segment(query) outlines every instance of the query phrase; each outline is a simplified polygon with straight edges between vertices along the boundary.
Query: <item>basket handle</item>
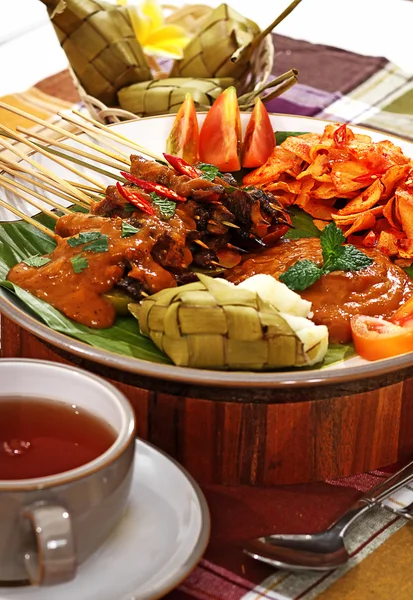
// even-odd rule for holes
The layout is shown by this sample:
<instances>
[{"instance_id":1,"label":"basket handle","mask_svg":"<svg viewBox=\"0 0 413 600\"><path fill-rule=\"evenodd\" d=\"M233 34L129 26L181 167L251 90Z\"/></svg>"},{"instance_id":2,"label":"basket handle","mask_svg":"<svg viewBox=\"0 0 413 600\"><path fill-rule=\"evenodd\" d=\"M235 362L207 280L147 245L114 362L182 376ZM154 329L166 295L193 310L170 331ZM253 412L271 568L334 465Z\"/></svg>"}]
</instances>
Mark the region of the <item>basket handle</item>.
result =
<instances>
[{"instance_id":1,"label":"basket handle","mask_svg":"<svg viewBox=\"0 0 413 600\"><path fill-rule=\"evenodd\" d=\"M82 95L82 100L90 113L95 119L104 124L113 123L118 123L125 120L136 120L140 118L135 114L120 108L109 108L101 101L89 95Z\"/></svg>"}]
</instances>

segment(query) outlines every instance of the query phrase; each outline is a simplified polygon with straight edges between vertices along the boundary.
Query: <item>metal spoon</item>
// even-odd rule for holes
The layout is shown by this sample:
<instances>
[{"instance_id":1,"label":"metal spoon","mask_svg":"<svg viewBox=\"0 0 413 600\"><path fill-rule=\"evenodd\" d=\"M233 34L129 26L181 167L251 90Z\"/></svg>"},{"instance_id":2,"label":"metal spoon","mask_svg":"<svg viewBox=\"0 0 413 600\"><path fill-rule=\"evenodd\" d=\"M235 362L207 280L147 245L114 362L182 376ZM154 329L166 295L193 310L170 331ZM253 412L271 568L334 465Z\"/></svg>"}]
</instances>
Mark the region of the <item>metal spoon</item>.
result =
<instances>
[{"instance_id":1,"label":"metal spoon","mask_svg":"<svg viewBox=\"0 0 413 600\"><path fill-rule=\"evenodd\" d=\"M413 461L401 469L374 488L354 504L335 522L327 530L313 534L278 534L260 537L245 543L244 552L256 559L276 567L292 570L310 570L325 571L333 569L347 562L349 555L344 545L343 539L348 527L364 514L394 492L400 489L413 480ZM410 505L404 509L397 509L392 511L410 519Z\"/></svg>"}]
</instances>

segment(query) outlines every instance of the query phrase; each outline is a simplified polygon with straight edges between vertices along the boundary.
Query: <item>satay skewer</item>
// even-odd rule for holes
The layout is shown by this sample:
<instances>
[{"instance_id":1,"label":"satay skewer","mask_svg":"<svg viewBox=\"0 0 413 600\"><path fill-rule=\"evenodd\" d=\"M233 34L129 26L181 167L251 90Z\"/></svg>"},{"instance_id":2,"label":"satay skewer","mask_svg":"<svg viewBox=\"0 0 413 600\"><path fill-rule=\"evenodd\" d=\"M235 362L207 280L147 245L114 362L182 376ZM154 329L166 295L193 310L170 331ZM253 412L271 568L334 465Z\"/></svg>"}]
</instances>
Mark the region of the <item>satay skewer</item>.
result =
<instances>
[{"instance_id":1,"label":"satay skewer","mask_svg":"<svg viewBox=\"0 0 413 600\"><path fill-rule=\"evenodd\" d=\"M60 158L69 163L73 163L82 167L89 171L93 171L102 175L108 178L123 182L124 178L117 174L106 170L92 163L84 161L80 158L71 154L67 154L49 146L43 146L36 142L36 146L41 149L49 155L49 158L56 156ZM102 189L100 183L98 188ZM123 170L127 171L126 166ZM66 165L67 169L69 167Z\"/></svg>"},{"instance_id":2,"label":"satay skewer","mask_svg":"<svg viewBox=\"0 0 413 600\"><path fill-rule=\"evenodd\" d=\"M65 200L71 204L74 204L82 208L89 209L89 205L81 201L76 197L72 195L67 191L63 191L56 182L41 173L29 168L22 162L18 163L5 158L0 155L0 171L4 171L29 183L31 183L37 187L44 190ZM78 187L72 182L67 182L70 183L76 187Z\"/></svg>"},{"instance_id":3,"label":"satay skewer","mask_svg":"<svg viewBox=\"0 0 413 600\"><path fill-rule=\"evenodd\" d=\"M110 131L105 125L86 115L74 109L71 112L91 124L96 128L102 131L106 134L110 133L113 140L116 137L118 141L137 151L165 164L165 158L157 153L151 151L134 141L121 134L114 129L110 128Z\"/></svg>"},{"instance_id":4,"label":"satay skewer","mask_svg":"<svg viewBox=\"0 0 413 600\"><path fill-rule=\"evenodd\" d=\"M118 153L114 153L98 145L91 142L78 134L75 134L59 126L53 124L47 121L43 120L17 108L0 101L0 107L8 111L23 117L48 129L62 135L62 137L72 139L76 141L80 144L84 145L94 150L99 153L103 153L110 158L115 159L127 165L130 164L128 156L124 156Z\"/></svg>"},{"instance_id":5,"label":"satay skewer","mask_svg":"<svg viewBox=\"0 0 413 600\"><path fill-rule=\"evenodd\" d=\"M81 182L74 181L70 180L71 181L67 180L70 184L82 190L82 191L89 192L100 193L98 189L88 185Z\"/></svg>"},{"instance_id":6,"label":"satay skewer","mask_svg":"<svg viewBox=\"0 0 413 600\"><path fill-rule=\"evenodd\" d=\"M23 220L32 225L36 228L41 231L48 236L54 239L55 235L52 231L21 211L15 207L11 205L4 200L0 198L0 205L7 210L19 217Z\"/></svg>"},{"instance_id":7,"label":"satay skewer","mask_svg":"<svg viewBox=\"0 0 413 600\"><path fill-rule=\"evenodd\" d=\"M65 180L43 165L39 163L4 139L0 137L0 145L6 148L37 169L52 180L58 183L71 194L87 205L90 204L90 199L85 193L68 184Z\"/></svg>"},{"instance_id":8,"label":"satay skewer","mask_svg":"<svg viewBox=\"0 0 413 600\"><path fill-rule=\"evenodd\" d=\"M50 138L22 127L16 127L17 131L26 135L27 137L36 139L51 146L60 148L73 153L89 160L95 161L97 162L113 168L119 171L124 169L124 164L129 164L131 163L116 161L112 160L107 157L102 157L95 154L92 154L74 146L66 144L59 140L50 139Z\"/></svg>"},{"instance_id":9,"label":"satay skewer","mask_svg":"<svg viewBox=\"0 0 413 600\"><path fill-rule=\"evenodd\" d=\"M43 206L31 198L26 196L21 190L22 189L34 196L39 198L43 200L41 196L28 188L14 181L12 181L6 177L0 175L0 183L2 187L11 191L22 199L36 208L41 212L56 220L60 217Z\"/></svg>"},{"instance_id":10,"label":"satay skewer","mask_svg":"<svg viewBox=\"0 0 413 600\"><path fill-rule=\"evenodd\" d=\"M69 123L76 126L80 130L87 135L91 136L97 139L100 143L105 145L115 151L118 151L119 145L121 142L124 146L127 143L124 141L120 142L116 136L109 131L99 129L93 126L79 120L63 112L58 112L58 116ZM129 157L126 164L130 165L130 161Z\"/></svg>"},{"instance_id":11,"label":"satay skewer","mask_svg":"<svg viewBox=\"0 0 413 600\"><path fill-rule=\"evenodd\" d=\"M33 201L26 199L24 195L19 193L17 189L29 194L39 199L44 203L66 214L70 214L72 211L55 202L51 199L44 196L15 180L11 180L11 179L0 174L0 185L5 188L15 193L25 200L30 203L41 211L42 211L56 219L58 218L55 214L42 207Z\"/></svg>"},{"instance_id":12,"label":"satay skewer","mask_svg":"<svg viewBox=\"0 0 413 600\"><path fill-rule=\"evenodd\" d=\"M0 124L0 133L5 132L10 137L26 145L30 148L51 159L58 164L74 173L78 176L88 181L97 187L106 190L105 186L89 175L68 164L58 157L51 155L45 148L38 144L35 144L26 138L3 125ZM11 150L16 152L16 150L10 143L9 145ZM5 140L0 140L0 143L5 144ZM28 158L24 159L28 161Z\"/></svg>"}]
</instances>

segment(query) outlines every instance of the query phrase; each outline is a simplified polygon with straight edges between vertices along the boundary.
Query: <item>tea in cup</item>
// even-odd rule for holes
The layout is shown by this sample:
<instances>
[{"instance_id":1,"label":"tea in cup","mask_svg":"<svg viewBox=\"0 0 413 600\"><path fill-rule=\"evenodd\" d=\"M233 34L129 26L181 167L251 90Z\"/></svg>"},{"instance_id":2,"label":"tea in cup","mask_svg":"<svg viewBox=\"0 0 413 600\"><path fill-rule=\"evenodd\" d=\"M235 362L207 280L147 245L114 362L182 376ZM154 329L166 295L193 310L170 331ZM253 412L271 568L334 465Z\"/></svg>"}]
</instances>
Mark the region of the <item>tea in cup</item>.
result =
<instances>
[{"instance_id":1,"label":"tea in cup","mask_svg":"<svg viewBox=\"0 0 413 600\"><path fill-rule=\"evenodd\" d=\"M127 399L115 388L103 380L82 370L44 361L17 359L2 359L0 363L0 582L29 581L34 584L51 584L69 580L75 575L76 567L96 550L118 523L126 507L133 472L135 439L135 424L133 411Z\"/></svg>"}]
</instances>

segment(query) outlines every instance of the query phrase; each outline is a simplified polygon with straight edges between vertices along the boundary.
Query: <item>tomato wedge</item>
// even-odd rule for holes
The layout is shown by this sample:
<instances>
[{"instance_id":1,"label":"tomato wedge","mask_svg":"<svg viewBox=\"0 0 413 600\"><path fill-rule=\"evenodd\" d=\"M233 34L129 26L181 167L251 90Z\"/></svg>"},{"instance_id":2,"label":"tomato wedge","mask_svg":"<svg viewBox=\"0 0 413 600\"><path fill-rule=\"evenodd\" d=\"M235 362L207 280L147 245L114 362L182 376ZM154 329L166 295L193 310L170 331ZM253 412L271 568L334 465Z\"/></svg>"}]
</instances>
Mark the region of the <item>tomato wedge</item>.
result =
<instances>
[{"instance_id":1,"label":"tomato wedge","mask_svg":"<svg viewBox=\"0 0 413 600\"><path fill-rule=\"evenodd\" d=\"M242 167L249 168L254 168L264 164L274 149L275 145L275 137L272 125L267 111L261 99L257 99L246 129L243 145L242 158Z\"/></svg>"},{"instance_id":2,"label":"tomato wedge","mask_svg":"<svg viewBox=\"0 0 413 600\"><path fill-rule=\"evenodd\" d=\"M379 318L362 315L357 315L351 318L351 326L354 345L356 350L361 357L371 361L389 358L401 354L413 351L413 327L404 327L386 320Z\"/></svg>"},{"instance_id":3,"label":"tomato wedge","mask_svg":"<svg viewBox=\"0 0 413 600\"><path fill-rule=\"evenodd\" d=\"M183 102L179 109L170 133L167 139L166 146L167 153L184 159L190 164L196 163L199 158L199 129L195 105L191 95L187 93Z\"/></svg>"},{"instance_id":4,"label":"tomato wedge","mask_svg":"<svg viewBox=\"0 0 413 600\"><path fill-rule=\"evenodd\" d=\"M212 164L217 167L223 172L227 172L238 171L241 167L240 157L241 143L241 121L237 95L235 87L231 86L222 92L218 97L207 114L200 131L199 150L200 160L205 163Z\"/></svg>"},{"instance_id":5,"label":"tomato wedge","mask_svg":"<svg viewBox=\"0 0 413 600\"><path fill-rule=\"evenodd\" d=\"M413 296L408 300L395 312L391 318L391 322L395 323L403 327L413 327Z\"/></svg>"}]
</instances>

